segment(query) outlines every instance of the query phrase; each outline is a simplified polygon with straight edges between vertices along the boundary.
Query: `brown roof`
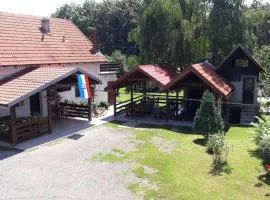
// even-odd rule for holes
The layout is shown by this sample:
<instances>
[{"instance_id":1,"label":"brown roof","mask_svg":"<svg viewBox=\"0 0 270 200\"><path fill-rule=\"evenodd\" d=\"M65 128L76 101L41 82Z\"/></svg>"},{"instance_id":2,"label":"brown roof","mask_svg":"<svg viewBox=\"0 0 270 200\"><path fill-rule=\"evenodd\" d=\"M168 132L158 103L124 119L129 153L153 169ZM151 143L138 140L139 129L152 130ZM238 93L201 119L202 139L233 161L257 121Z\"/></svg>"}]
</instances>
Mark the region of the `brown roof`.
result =
<instances>
[{"instance_id":1,"label":"brown roof","mask_svg":"<svg viewBox=\"0 0 270 200\"><path fill-rule=\"evenodd\" d=\"M17 65L47 64L70 63L100 62L107 61L101 53L91 54L90 51L93 45L81 31L70 21L63 19L58 19L54 18L50 19L50 34L44 35L44 41L42 41L42 33L40 29L42 17L27 16L4 13L0 12L0 66ZM65 36L65 42L63 42L63 36Z\"/></svg>"},{"instance_id":2,"label":"brown roof","mask_svg":"<svg viewBox=\"0 0 270 200\"><path fill-rule=\"evenodd\" d=\"M77 72L82 71L78 68L74 67L50 67L31 67L21 71L13 76L7 78L7 79L0 81L0 105L9 107L14 105L27 98L39 92L60 81ZM89 77L99 82L99 80L91 76Z\"/></svg>"},{"instance_id":3,"label":"brown roof","mask_svg":"<svg viewBox=\"0 0 270 200\"><path fill-rule=\"evenodd\" d=\"M174 88L175 85L178 84L182 82L184 83L184 79L191 74L194 74L199 78L215 92L221 95L226 98L228 98L232 92L233 90L233 86L227 81L222 77L215 72L210 66L204 63L200 64L194 64L187 68L176 77L172 82L167 85L167 88Z\"/></svg>"},{"instance_id":4,"label":"brown roof","mask_svg":"<svg viewBox=\"0 0 270 200\"><path fill-rule=\"evenodd\" d=\"M116 88L125 85L127 85L134 81L146 80L150 80L156 82L159 86L164 87L172 80L172 77L168 72L157 65L152 65L148 64L150 65L142 65L138 66L134 69L118 79L117 81L111 82L110 86Z\"/></svg>"}]
</instances>

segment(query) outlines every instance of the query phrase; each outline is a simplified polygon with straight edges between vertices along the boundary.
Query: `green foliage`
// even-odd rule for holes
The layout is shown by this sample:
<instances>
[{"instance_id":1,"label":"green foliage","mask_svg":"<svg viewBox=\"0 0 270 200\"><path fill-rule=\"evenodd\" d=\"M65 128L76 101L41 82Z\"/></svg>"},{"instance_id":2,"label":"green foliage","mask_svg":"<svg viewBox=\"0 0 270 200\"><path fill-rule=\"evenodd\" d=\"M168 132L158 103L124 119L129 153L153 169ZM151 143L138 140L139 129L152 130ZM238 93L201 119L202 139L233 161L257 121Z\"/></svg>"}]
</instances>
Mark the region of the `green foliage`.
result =
<instances>
[{"instance_id":1,"label":"green foliage","mask_svg":"<svg viewBox=\"0 0 270 200\"><path fill-rule=\"evenodd\" d=\"M218 133L218 134L210 135L208 139L207 146L208 151L211 151L213 154L213 159L212 168L211 172L215 175L217 175L224 171L226 173L231 173L231 168L228 164L227 160L228 154L231 149L231 147L227 141L224 133Z\"/></svg>"},{"instance_id":2,"label":"green foliage","mask_svg":"<svg viewBox=\"0 0 270 200\"><path fill-rule=\"evenodd\" d=\"M244 42L244 34L243 11L243 0L223 0L225 1L217 0L212 0L212 8L210 12L209 20L210 28L210 45L212 53L212 63L217 64L230 52L234 45Z\"/></svg>"},{"instance_id":3,"label":"green foliage","mask_svg":"<svg viewBox=\"0 0 270 200\"><path fill-rule=\"evenodd\" d=\"M265 136L269 136L270 134L270 126L269 122L268 122L261 118L257 117L256 117L257 121L256 123L251 123L251 125L255 128L251 130L253 131L252 132L254 136L254 141L257 146Z\"/></svg>"},{"instance_id":4,"label":"green foliage","mask_svg":"<svg viewBox=\"0 0 270 200\"><path fill-rule=\"evenodd\" d=\"M137 66L140 64L139 57L135 55L129 55L131 56L124 55L120 50L116 50L110 55L112 56L106 56L109 62L119 63L123 66L126 71L128 71Z\"/></svg>"},{"instance_id":5,"label":"green foliage","mask_svg":"<svg viewBox=\"0 0 270 200\"><path fill-rule=\"evenodd\" d=\"M187 65L194 61L200 57L204 57L208 50L208 44L206 34L206 16L207 11L206 6L202 1L194 0L188 1L166 0L150 0L145 2L144 10L141 16L138 28L133 33L131 37L136 41L140 48L142 62L147 63L156 63L167 67L170 71L175 71L177 67L183 68L184 65Z\"/></svg>"},{"instance_id":6,"label":"green foliage","mask_svg":"<svg viewBox=\"0 0 270 200\"><path fill-rule=\"evenodd\" d=\"M261 65L263 67L264 71L262 71L260 80L262 86L263 92L265 95L269 95L270 93L270 45L266 46L261 46L260 48L256 48L254 54L256 58Z\"/></svg>"},{"instance_id":7,"label":"green foliage","mask_svg":"<svg viewBox=\"0 0 270 200\"><path fill-rule=\"evenodd\" d=\"M259 149L261 150L263 154L270 156L270 135L264 135L258 144Z\"/></svg>"},{"instance_id":8,"label":"green foliage","mask_svg":"<svg viewBox=\"0 0 270 200\"><path fill-rule=\"evenodd\" d=\"M64 18L72 20L88 38L90 38L89 27L93 27L97 28L98 33L100 42L100 46L101 50L104 54L110 54L117 49L123 52L128 55L137 54L138 50L134 43L128 41L128 35L130 31L137 27L138 16L141 12L142 8L142 4L141 0L122 0L120 1L108 0L100 2L96 2L93 0L86 0L82 5L76 4L66 4L59 8L57 10L52 16L55 17Z\"/></svg>"},{"instance_id":9,"label":"green foliage","mask_svg":"<svg viewBox=\"0 0 270 200\"><path fill-rule=\"evenodd\" d=\"M209 135L210 134L214 134L218 133L223 132L224 126L224 124L221 116L217 112L217 110L215 106L215 100L213 94L208 90L206 90L203 95L202 101L200 106L197 111L196 114L194 121L194 125L193 125L195 132Z\"/></svg>"},{"instance_id":10,"label":"green foliage","mask_svg":"<svg viewBox=\"0 0 270 200\"><path fill-rule=\"evenodd\" d=\"M98 106L99 107L106 108L104 109L108 110L109 104L106 102L101 101Z\"/></svg>"}]
</instances>

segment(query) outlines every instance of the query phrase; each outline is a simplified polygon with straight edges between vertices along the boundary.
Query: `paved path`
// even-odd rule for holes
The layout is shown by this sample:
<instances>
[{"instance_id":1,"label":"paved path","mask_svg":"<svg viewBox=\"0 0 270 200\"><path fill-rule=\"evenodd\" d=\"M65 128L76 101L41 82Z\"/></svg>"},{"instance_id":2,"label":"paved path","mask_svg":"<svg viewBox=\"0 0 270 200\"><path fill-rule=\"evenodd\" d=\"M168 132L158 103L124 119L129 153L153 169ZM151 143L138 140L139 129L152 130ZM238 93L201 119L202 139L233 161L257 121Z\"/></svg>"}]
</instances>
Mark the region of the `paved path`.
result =
<instances>
[{"instance_id":1,"label":"paved path","mask_svg":"<svg viewBox=\"0 0 270 200\"><path fill-rule=\"evenodd\" d=\"M133 135L128 129L122 131L104 126L100 126L81 133L75 139L67 138L56 143L52 143L32 150L16 154L9 154L0 151L2 155L0 162L0 199L8 200L11 199L36 199L40 200L45 199L74 199L78 200L82 199L93 200L127 200L135 198L131 192L126 189L126 185L134 181L135 176L122 174L131 168L130 164L121 163L113 164L98 162L92 162L88 160L93 156L98 153L110 152L114 148L119 148L125 150L130 150L135 147L127 139Z\"/></svg>"}]
</instances>

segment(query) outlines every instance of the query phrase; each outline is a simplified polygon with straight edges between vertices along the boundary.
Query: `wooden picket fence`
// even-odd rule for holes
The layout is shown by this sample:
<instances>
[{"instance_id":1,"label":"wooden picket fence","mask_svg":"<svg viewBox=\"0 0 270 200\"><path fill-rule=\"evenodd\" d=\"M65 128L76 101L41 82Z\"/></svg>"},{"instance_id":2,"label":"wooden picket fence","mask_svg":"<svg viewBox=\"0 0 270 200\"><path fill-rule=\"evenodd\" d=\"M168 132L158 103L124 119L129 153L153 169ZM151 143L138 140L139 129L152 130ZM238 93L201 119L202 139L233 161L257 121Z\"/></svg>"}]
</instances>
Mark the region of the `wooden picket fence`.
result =
<instances>
[{"instance_id":1,"label":"wooden picket fence","mask_svg":"<svg viewBox=\"0 0 270 200\"><path fill-rule=\"evenodd\" d=\"M82 105L78 105L65 103L61 103L59 104L59 108L60 116L63 117L74 117L90 119L89 118L91 114L91 111L88 106Z\"/></svg>"}]
</instances>

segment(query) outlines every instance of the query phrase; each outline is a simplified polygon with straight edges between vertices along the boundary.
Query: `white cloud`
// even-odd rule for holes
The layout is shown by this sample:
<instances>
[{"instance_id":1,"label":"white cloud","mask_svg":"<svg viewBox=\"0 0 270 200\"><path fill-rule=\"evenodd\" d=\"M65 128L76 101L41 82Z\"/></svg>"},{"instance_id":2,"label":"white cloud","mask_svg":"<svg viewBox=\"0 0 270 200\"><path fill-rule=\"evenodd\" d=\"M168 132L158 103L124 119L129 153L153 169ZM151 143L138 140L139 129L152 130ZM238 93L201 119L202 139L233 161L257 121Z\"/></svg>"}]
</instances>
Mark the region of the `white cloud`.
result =
<instances>
[{"instance_id":1,"label":"white cloud","mask_svg":"<svg viewBox=\"0 0 270 200\"><path fill-rule=\"evenodd\" d=\"M54 12L55 12L57 8L66 3L72 3L70 2L78 3L82 3L86 0L0 0L0 11L4 12L8 12L15 13L31 15L44 16L49 16Z\"/></svg>"},{"instance_id":2,"label":"white cloud","mask_svg":"<svg viewBox=\"0 0 270 200\"><path fill-rule=\"evenodd\" d=\"M72 3L70 2L78 3L82 3L86 0L0 0L0 11L5 12L17 13L22 14L32 15L45 16L49 16L54 12L55 12L57 8L66 3ZM253 0L245 0L246 4L251 4ZM95 0L98 1L103 1L101 0ZM270 0L264 0L266 1L264 2L268 1Z\"/></svg>"}]
</instances>

